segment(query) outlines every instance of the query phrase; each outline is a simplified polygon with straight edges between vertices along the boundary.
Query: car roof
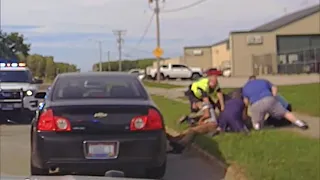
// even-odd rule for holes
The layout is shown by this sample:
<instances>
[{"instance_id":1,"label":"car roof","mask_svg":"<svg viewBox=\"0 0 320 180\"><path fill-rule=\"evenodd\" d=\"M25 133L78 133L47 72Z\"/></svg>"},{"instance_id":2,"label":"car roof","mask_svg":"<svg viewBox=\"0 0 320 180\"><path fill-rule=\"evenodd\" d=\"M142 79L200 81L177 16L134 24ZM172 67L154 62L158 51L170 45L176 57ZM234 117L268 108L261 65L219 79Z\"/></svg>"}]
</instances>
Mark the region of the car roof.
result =
<instances>
[{"instance_id":1,"label":"car roof","mask_svg":"<svg viewBox=\"0 0 320 180\"><path fill-rule=\"evenodd\" d=\"M109 77L120 78L137 78L131 74L130 74L126 72L69 72L71 73L67 73L59 74L58 77L64 78L81 77L93 77L91 78L105 76Z\"/></svg>"}]
</instances>

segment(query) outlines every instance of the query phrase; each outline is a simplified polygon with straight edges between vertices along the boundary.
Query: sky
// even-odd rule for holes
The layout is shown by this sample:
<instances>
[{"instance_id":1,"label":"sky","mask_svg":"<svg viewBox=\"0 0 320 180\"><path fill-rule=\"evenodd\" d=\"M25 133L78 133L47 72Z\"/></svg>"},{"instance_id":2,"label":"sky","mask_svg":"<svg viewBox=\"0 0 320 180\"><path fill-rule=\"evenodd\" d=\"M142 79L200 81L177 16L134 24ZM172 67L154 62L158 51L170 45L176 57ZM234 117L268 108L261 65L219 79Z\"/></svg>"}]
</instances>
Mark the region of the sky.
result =
<instances>
[{"instance_id":1,"label":"sky","mask_svg":"<svg viewBox=\"0 0 320 180\"><path fill-rule=\"evenodd\" d=\"M123 46L123 59L152 58L152 52L156 45L156 24L154 19L143 41L139 42L153 14L154 4L148 4L148 0L1 0L1 29L6 32L22 32L31 46L31 53L36 53L44 55L53 55L56 62L66 62L75 64L83 71L90 71L93 64L99 62L99 50L97 40L102 41L103 61L107 61L107 51L110 51L110 60L118 60L116 37L112 30L125 30ZM161 46L164 51L163 57L177 57L182 55L184 46L210 45L226 38L230 31L248 30L284 15L319 3L319 0L223 0L207 0L191 8L178 11L170 11L186 6L200 0L165 0L160 2L161 9L160 18L160 28Z\"/></svg>"}]
</instances>

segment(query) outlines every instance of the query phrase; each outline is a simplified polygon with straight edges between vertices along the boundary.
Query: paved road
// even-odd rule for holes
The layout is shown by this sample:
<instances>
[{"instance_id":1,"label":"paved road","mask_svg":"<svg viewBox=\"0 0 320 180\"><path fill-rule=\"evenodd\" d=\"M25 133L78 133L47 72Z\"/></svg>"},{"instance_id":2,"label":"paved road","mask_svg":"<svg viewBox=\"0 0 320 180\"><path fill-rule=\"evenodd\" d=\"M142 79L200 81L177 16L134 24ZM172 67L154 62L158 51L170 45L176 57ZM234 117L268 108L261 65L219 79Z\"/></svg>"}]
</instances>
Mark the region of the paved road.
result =
<instances>
[{"instance_id":1,"label":"paved road","mask_svg":"<svg viewBox=\"0 0 320 180\"><path fill-rule=\"evenodd\" d=\"M308 75L285 75L265 76L261 76L258 78L263 78L267 79L276 85L294 85L303 84L316 83L320 83L320 81L319 74L312 74ZM219 82L221 87L226 88L235 88L243 86L248 79L248 77L233 77L227 78L223 77L219 77ZM186 86L190 85L192 81L170 80L172 81L164 81L164 83L167 83L177 85Z\"/></svg>"},{"instance_id":2,"label":"paved road","mask_svg":"<svg viewBox=\"0 0 320 180\"><path fill-rule=\"evenodd\" d=\"M1 161L0 168L0 174L10 175L25 176L29 176L29 168L30 140L29 136L30 126L24 125L18 126L0 126L0 157ZM169 155L168 159L168 163L167 172L164 179L167 180L193 180L197 179L204 180L219 180L223 179L223 169L218 165L210 165L201 158L194 153L188 152L187 154L181 155Z\"/></svg>"}]
</instances>

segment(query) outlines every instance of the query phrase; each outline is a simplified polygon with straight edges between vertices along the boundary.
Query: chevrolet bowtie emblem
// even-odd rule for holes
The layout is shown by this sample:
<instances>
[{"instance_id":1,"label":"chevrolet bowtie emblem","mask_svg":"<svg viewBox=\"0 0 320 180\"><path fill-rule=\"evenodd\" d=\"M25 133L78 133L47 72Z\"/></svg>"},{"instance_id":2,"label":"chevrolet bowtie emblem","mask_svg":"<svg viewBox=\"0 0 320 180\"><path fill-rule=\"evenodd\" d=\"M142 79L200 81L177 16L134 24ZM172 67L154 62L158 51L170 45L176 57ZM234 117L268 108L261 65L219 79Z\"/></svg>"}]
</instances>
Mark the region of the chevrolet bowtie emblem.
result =
<instances>
[{"instance_id":1,"label":"chevrolet bowtie emblem","mask_svg":"<svg viewBox=\"0 0 320 180\"><path fill-rule=\"evenodd\" d=\"M94 118L103 118L107 117L108 114L107 113L99 112L94 114Z\"/></svg>"}]
</instances>

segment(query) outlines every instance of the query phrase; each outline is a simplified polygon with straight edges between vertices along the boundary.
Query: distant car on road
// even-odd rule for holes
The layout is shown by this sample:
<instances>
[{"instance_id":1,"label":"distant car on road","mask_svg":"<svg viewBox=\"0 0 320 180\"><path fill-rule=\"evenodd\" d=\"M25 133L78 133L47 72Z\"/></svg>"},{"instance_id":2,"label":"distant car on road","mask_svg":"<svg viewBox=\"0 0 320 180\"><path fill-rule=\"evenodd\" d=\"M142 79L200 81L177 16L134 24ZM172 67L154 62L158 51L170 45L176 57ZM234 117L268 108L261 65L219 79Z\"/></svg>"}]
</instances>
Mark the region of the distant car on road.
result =
<instances>
[{"instance_id":1,"label":"distant car on road","mask_svg":"<svg viewBox=\"0 0 320 180\"><path fill-rule=\"evenodd\" d=\"M163 119L162 115L147 93L140 80L127 73L92 72L88 73L68 73L58 75L51 86L50 91L37 93L35 97L44 99L43 107L38 110L31 129L31 175L48 175L50 170L58 170L64 174L69 174L102 175L109 170L116 170L123 171L125 175L133 177L142 175L149 178L158 179L164 176L166 168L166 136Z\"/></svg>"},{"instance_id":2,"label":"distant car on road","mask_svg":"<svg viewBox=\"0 0 320 180\"><path fill-rule=\"evenodd\" d=\"M35 79L32 75L31 71L27 68L25 63L19 63L11 62L13 63L4 62L0 62L0 124L8 121L16 123L25 123L29 124L33 119L38 106L38 100L34 97L39 89L39 85L43 83L43 81L39 79Z\"/></svg>"},{"instance_id":3,"label":"distant car on road","mask_svg":"<svg viewBox=\"0 0 320 180\"><path fill-rule=\"evenodd\" d=\"M132 69L127 73L132 74L136 75L140 80L143 80L145 77L145 70L139 69Z\"/></svg>"}]
</instances>

